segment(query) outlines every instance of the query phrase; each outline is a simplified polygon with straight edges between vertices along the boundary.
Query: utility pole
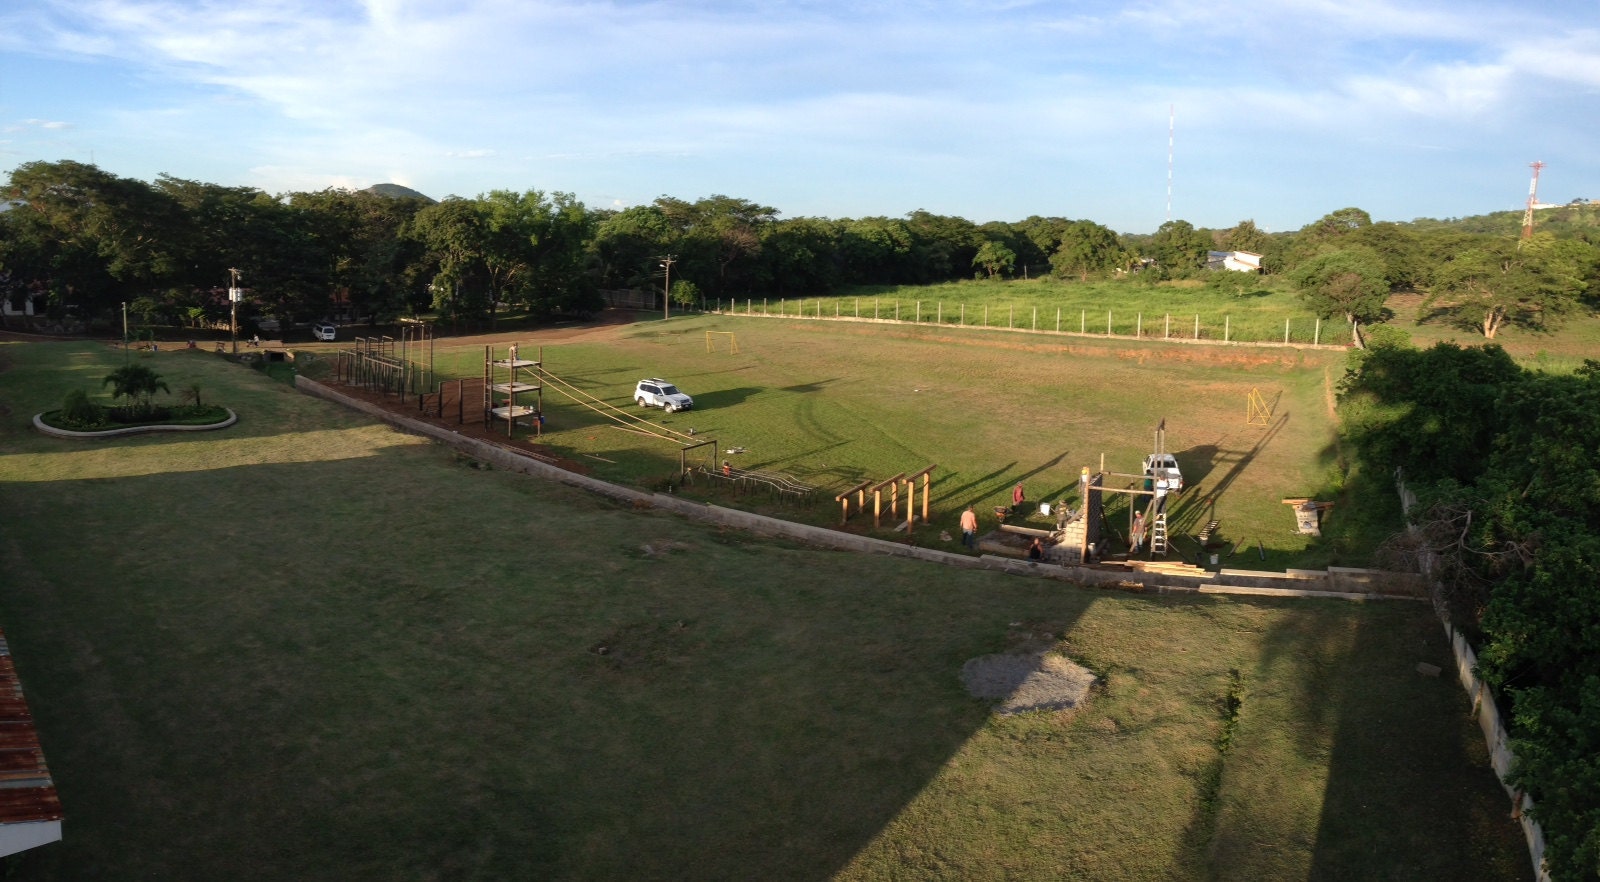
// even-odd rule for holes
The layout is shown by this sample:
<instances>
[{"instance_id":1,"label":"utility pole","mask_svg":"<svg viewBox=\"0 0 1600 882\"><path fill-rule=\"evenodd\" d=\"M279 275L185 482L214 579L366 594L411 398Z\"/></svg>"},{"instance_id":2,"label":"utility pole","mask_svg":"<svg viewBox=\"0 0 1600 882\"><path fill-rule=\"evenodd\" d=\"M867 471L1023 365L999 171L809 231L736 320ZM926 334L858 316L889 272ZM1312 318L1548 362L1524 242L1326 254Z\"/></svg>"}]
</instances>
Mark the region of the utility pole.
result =
<instances>
[{"instance_id":1,"label":"utility pole","mask_svg":"<svg viewBox=\"0 0 1600 882\"><path fill-rule=\"evenodd\" d=\"M663 300L663 316L664 320L670 317L669 309L670 307L670 276L671 266L675 261L675 255L668 254L660 258L660 265L665 269Z\"/></svg>"},{"instance_id":2,"label":"utility pole","mask_svg":"<svg viewBox=\"0 0 1600 882\"><path fill-rule=\"evenodd\" d=\"M237 314L238 303L242 298L242 293L238 286L240 271L235 268L229 268L230 278L230 285L228 290L231 309L230 331L232 354L236 357L238 353Z\"/></svg>"}]
</instances>

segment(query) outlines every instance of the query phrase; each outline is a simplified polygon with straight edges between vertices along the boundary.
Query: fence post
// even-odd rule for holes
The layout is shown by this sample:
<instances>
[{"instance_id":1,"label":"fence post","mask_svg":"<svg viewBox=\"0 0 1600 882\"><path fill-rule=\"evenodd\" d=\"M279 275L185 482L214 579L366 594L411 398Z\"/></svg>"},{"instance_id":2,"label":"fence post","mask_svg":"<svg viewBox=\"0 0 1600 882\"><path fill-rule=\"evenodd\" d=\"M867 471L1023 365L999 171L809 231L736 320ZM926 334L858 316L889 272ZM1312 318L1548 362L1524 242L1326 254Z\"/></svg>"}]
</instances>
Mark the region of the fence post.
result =
<instances>
[{"instance_id":1,"label":"fence post","mask_svg":"<svg viewBox=\"0 0 1600 882\"><path fill-rule=\"evenodd\" d=\"M1008 304L1008 330L1014 328L1014 304Z\"/></svg>"},{"instance_id":2,"label":"fence post","mask_svg":"<svg viewBox=\"0 0 1600 882\"><path fill-rule=\"evenodd\" d=\"M1198 340L1199 326L1199 317L1197 313L1195 317L1194 330L1194 338L1192 339Z\"/></svg>"},{"instance_id":3,"label":"fence post","mask_svg":"<svg viewBox=\"0 0 1600 882\"><path fill-rule=\"evenodd\" d=\"M1082 310L1080 316L1080 333L1086 333L1086 310Z\"/></svg>"},{"instance_id":4,"label":"fence post","mask_svg":"<svg viewBox=\"0 0 1600 882\"><path fill-rule=\"evenodd\" d=\"M1112 311L1108 309L1106 336L1109 337L1112 335Z\"/></svg>"},{"instance_id":5,"label":"fence post","mask_svg":"<svg viewBox=\"0 0 1600 882\"><path fill-rule=\"evenodd\" d=\"M1167 313L1165 319L1165 324L1164 339L1170 339L1170 326L1171 320L1170 313Z\"/></svg>"},{"instance_id":6,"label":"fence post","mask_svg":"<svg viewBox=\"0 0 1600 882\"><path fill-rule=\"evenodd\" d=\"M1290 320L1286 318L1285 325L1284 343L1287 345L1290 341Z\"/></svg>"},{"instance_id":7,"label":"fence post","mask_svg":"<svg viewBox=\"0 0 1600 882\"><path fill-rule=\"evenodd\" d=\"M936 324L942 324L942 301L938 301L936 307Z\"/></svg>"},{"instance_id":8,"label":"fence post","mask_svg":"<svg viewBox=\"0 0 1600 882\"><path fill-rule=\"evenodd\" d=\"M920 323L920 300L917 299L915 309L915 323Z\"/></svg>"},{"instance_id":9,"label":"fence post","mask_svg":"<svg viewBox=\"0 0 1600 882\"><path fill-rule=\"evenodd\" d=\"M1140 312L1137 317L1136 328L1136 338L1142 338L1142 312Z\"/></svg>"},{"instance_id":10,"label":"fence post","mask_svg":"<svg viewBox=\"0 0 1600 882\"><path fill-rule=\"evenodd\" d=\"M1314 336L1314 345L1320 345L1320 317L1317 317L1315 321Z\"/></svg>"},{"instance_id":11,"label":"fence post","mask_svg":"<svg viewBox=\"0 0 1600 882\"><path fill-rule=\"evenodd\" d=\"M1231 315L1225 315L1225 343L1231 341Z\"/></svg>"},{"instance_id":12,"label":"fence post","mask_svg":"<svg viewBox=\"0 0 1600 882\"><path fill-rule=\"evenodd\" d=\"M896 322L900 321L900 312L897 297L894 301L895 319Z\"/></svg>"},{"instance_id":13,"label":"fence post","mask_svg":"<svg viewBox=\"0 0 1600 882\"><path fill-rule=\"evenodd\" d=\"M989 309L988 304L985 304L984 309L983 327L987 328L989 323Z\"/></svg>"},{"instance_id":14,"label":"fence post","mask_svg":"<svg viewBox=\"0 0 1600 882\"><path fill-rule=\"evenodd\" d=\"M960 325L964 327L964 301L960 308Z\"/></svg>"},{"instance_id":15,"label":"fence post","mask_svg":"<svg viewBox=\"0 0 1600 882\"><path fill-rule=\"evenodd\" d=\"M1061 310L1059 306L1057 310L1056 323L1056 332L1059 333L1061 329Z\"/></svg>"},{"instance_id":16,"label":"fence post","mask_svg":"<svg viewBox=\"0 0 1600 882\"><path fill-rule=\"evenodd\" d=\"M1037 332L1037 308L1036 306L1032 308L1032 330Z\"/></svg>"}]
</instances>

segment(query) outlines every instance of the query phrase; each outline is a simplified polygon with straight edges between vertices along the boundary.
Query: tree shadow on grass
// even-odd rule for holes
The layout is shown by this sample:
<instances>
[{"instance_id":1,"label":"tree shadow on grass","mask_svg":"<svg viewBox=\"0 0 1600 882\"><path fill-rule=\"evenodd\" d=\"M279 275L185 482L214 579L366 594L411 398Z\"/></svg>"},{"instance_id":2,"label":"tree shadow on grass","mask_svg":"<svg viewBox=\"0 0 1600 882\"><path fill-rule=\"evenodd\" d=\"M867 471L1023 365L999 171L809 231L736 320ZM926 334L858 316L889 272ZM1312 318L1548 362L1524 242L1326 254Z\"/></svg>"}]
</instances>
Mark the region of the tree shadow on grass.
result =
<instances>
[{"instance_id":1,"label":"tree shadow on grass","mask_svg":"<svg viewBox=\"0 0 1600 882\"><path fill-rule=\"evenodd\" d=\"M838 873L916 798L989 717L989 706L965 696L957 676L967 658L1005 650L1008 621L1038 621L1065 633L1094 596L1045 583L795 547L620 507L605 499L508 473L461 468L429 446L410 446L351 461L283 463L102 481L19 486L0 511L51 509L38 531L12 535L37 562L9 589L7 611L27 623L12 638L38 674L40 724L59 785L70 798L77 848L38 851L19 878L80 878L137 873L164 878L293 878L401 878L442 871L456 878L823 879ZM72 563L73 534L47 525L85 522L119 535L182 535L191 554L147 556L138 540L108 550L89 575ZM208 507L230 511L293 516L294 530L246 530ZM226 559L225 581L195 577ZM138 805L182 806L181 812L137 812ZM286 488L300 488L291 511L283 511Z\"/></svg>"},{"instance_id":2,"label":"tree shadow on grass","mask_svg":"<svg viewBox=\"0 0 1600 882\"><path fill-rule=\"evenodd\" d=\"M1390 879L1524 879L1530 876L1518 828L1508 817L1508 803L1489 766L1486 750L1467 716L1467 698L1448 673L1452 664L1443 632L1426 605L1398 602L1372 606L1320 604L1300 615L1282 617L1267 633L1260 658L1240 661L1238 703L1230 708L1227 695L1218 696L1219 715L1233 715L1237 723L1201 780L1210 790L1189 825L1185 852L1231 878ZM1419 660L1445 668L1444 677L1428 677L1415 670ZM1292 768L1262 766L1273 755L1296 765Z\"/></svg>"}]
</instances>

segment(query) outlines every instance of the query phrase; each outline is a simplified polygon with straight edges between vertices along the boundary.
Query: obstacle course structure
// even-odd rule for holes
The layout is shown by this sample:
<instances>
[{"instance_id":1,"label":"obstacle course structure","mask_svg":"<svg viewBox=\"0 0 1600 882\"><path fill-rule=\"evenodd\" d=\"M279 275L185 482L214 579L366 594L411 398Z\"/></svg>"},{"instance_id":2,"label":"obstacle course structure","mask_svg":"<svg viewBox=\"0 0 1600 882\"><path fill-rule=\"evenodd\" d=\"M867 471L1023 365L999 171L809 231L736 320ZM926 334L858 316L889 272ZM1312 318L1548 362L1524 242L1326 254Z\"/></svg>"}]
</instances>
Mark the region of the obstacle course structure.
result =
<instances>
[{"instance_id":1,"label":"obstacle course structure","mask_svg":"<svg viewBox=\"0 0 1600 882\"><path fill-rule=\"evenodd\" d=\"M851 515L850 503L852 495L856 499L857 511L865 511L866 494L871 493L873 497L873 527L878 530L882 528L883 494L887 489L890 499L890 513L894 523L903 523L903 527L909 535L913 532L916 515L916 496L918 479L922 484L922 500L921 519L926 524L930 520L931 473L938 468L937 464L931 464L917 472L909 474L903 472L883 481L866 480L838 494L833 498L842 505L840 526L845 526ZM906 490L906 516L903 522L898 519L899 491L903 485Z\"/></svg>"},{"instance_id":2,"label":"obstacle course structure","mask_svg":"<svg viewBox=\"0 0 1600 882\"><path fill-rule=\"evenodd\" d=\"M523 424L532 426L535 435L542 435L543 418L542 399L543 385L540 381L542 368L542 347L536 359L522 359L518 344L511 344L504 358L498 358L493 345L485 345L483 391L484 396L483 415L485 428L490 429L496 419L505 420L507 437L512 439L519 420L528 420Z\"/></svg>"},{"instance_id":3,"label":"obstacle course structure","mask_svg":"<svg viewBox=\"0 0 1600 882\"><path fill-rule=\"evenodd\" d=\"M419 322L402 323L399 336L355 337L351 346L336 352L334 360L335 380L345 385L355 386L386 395L409 395L432 389L435 381L434 366L434 335L431 325Z\"/></svg>"}]
</instances>

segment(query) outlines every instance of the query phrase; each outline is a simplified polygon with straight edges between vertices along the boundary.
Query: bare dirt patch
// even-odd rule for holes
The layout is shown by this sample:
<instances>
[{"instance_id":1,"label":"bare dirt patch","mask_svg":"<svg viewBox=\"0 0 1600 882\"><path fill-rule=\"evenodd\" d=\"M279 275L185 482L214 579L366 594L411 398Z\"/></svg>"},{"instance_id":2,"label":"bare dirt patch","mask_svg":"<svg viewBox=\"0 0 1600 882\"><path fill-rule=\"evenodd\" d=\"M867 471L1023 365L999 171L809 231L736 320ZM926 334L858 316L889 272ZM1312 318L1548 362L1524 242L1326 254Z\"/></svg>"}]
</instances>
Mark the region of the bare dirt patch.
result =
<instances>
[{"instance_id":1,"label":"bare dirt patch","mask_svg":"<svg viewBox=\"0 0 1600 882\"><path fill-rule=\"evenodd\" d=\"M1097 678L1088 669L1057 653L1049 652L988 654L969 660L962 666L961 681L974 697L1000 700L995 711L1003 715L1037 711L1065 710L1080 707L1086 700Z\"/></svg>"}]
</instances>

